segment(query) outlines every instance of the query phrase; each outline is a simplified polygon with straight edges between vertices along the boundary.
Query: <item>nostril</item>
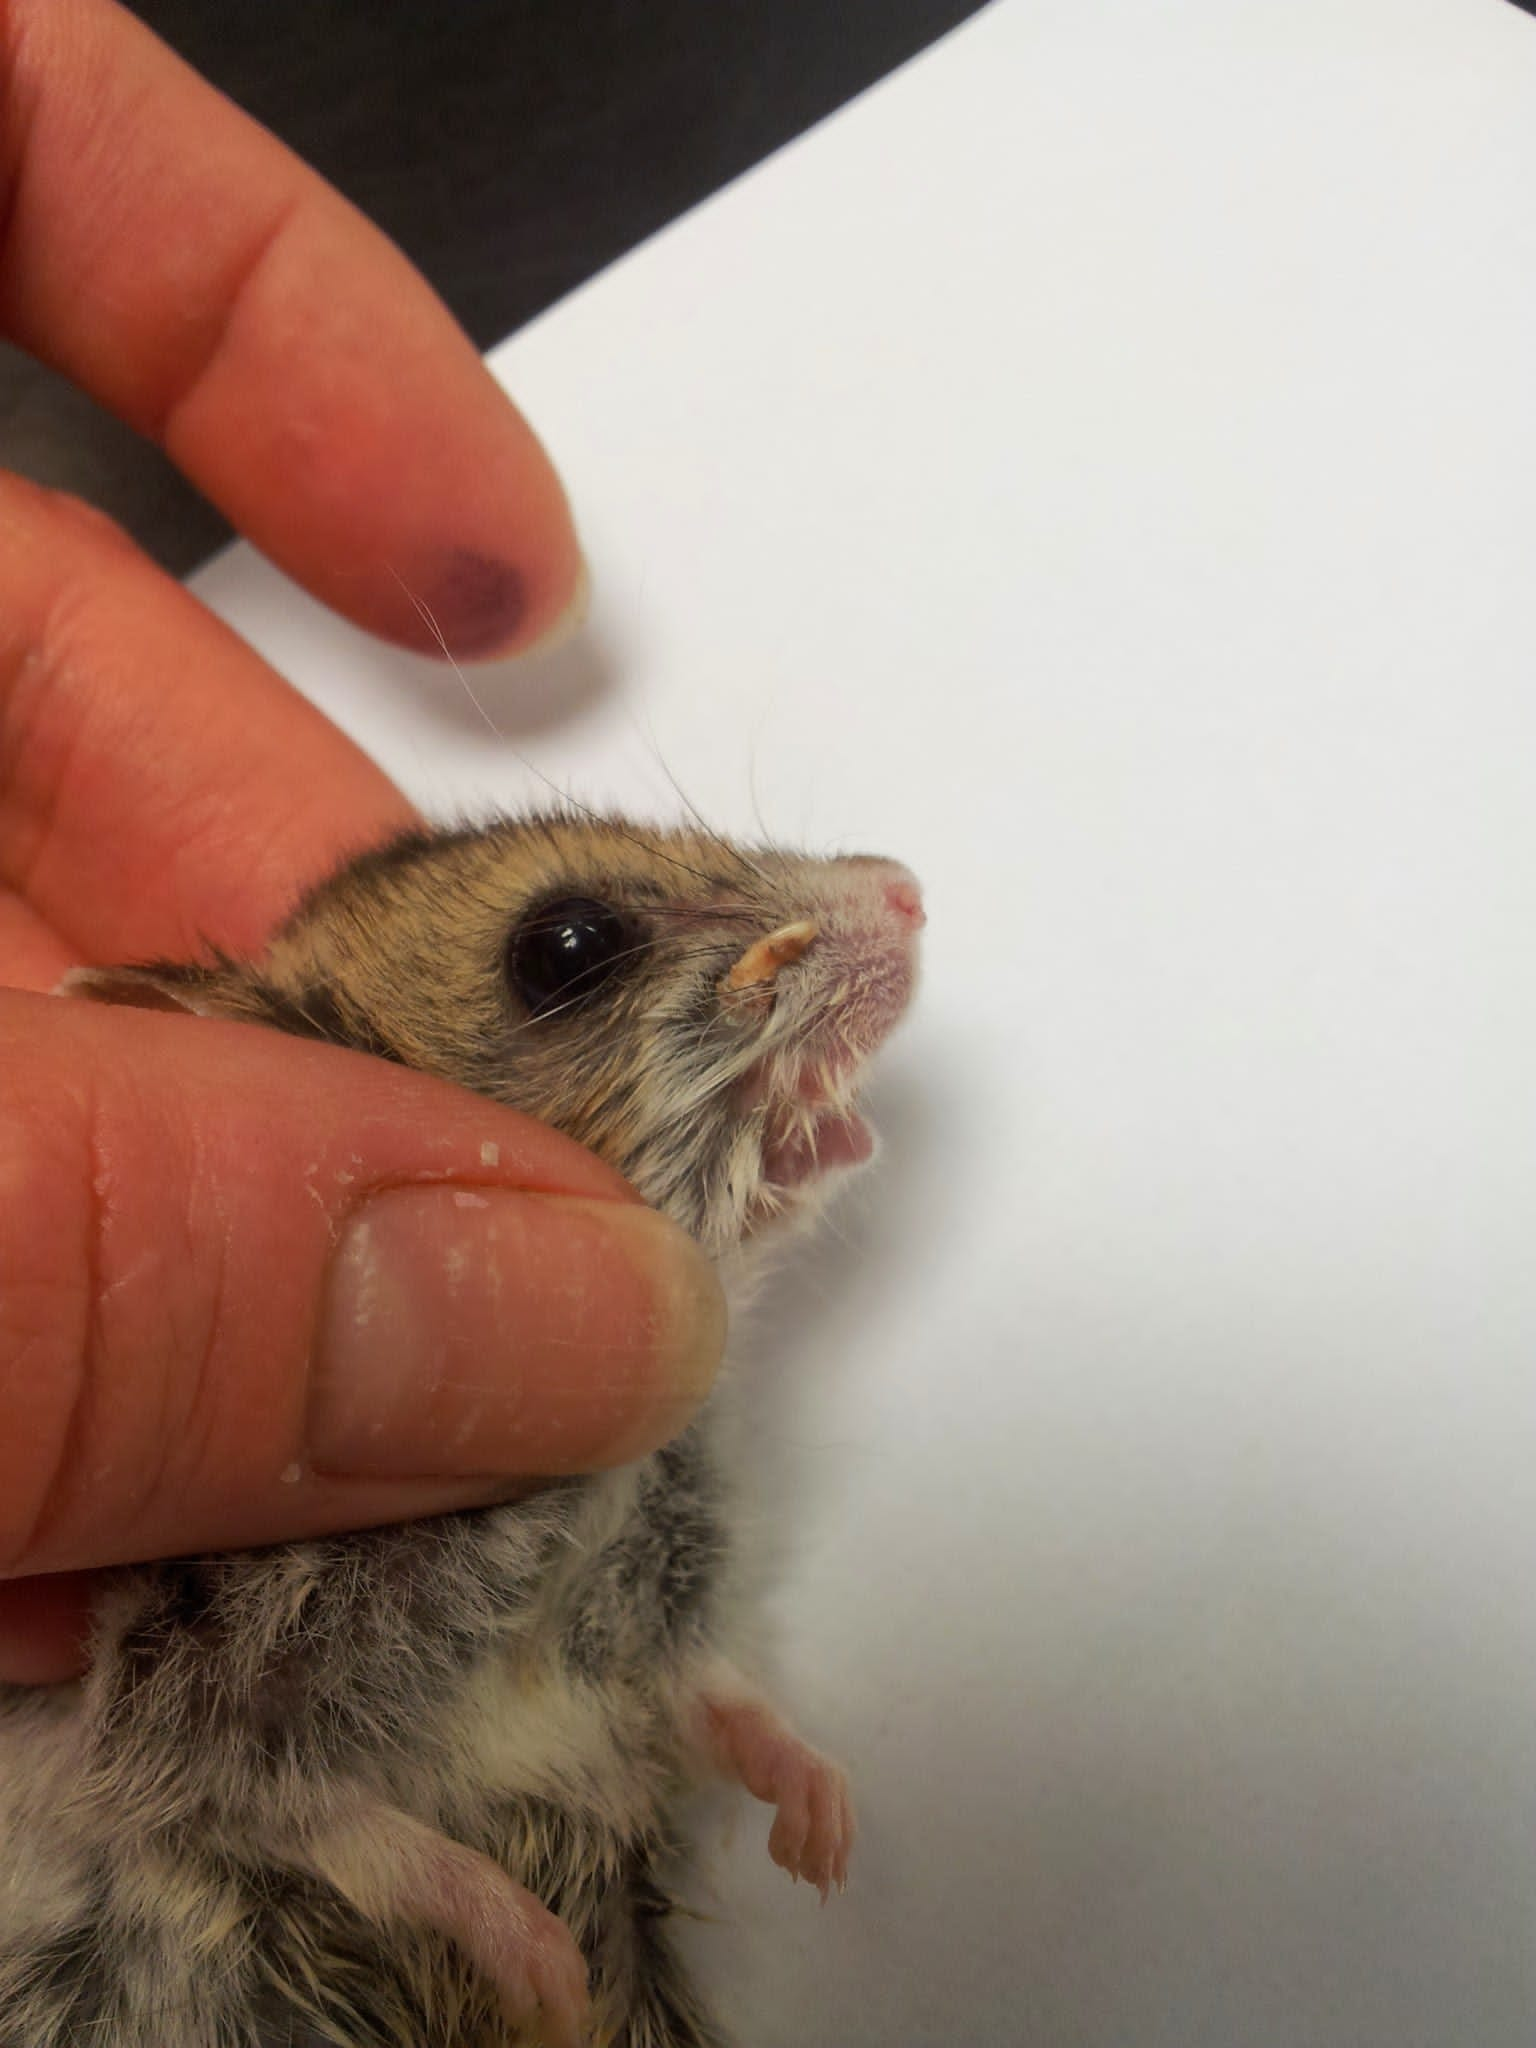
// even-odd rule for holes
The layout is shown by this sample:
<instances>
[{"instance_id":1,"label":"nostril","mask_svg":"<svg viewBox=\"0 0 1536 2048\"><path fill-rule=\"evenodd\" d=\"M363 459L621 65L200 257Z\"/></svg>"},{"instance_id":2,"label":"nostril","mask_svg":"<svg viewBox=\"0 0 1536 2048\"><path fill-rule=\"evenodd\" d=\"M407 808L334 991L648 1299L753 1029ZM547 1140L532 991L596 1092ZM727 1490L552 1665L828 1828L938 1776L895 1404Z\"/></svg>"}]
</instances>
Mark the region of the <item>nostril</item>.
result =
<instances>
[{"instance_id":1,"label":"nostril","mask_svg":"<svg viewBox=\"0 0 1536 2048\"><path fill-rule=\"evenodd\" d=\"M888 881L884 889L884 898L889 908L913 930L921 928L926 920L919 888L914 881L904 879Z\"/></svg>"}]
</instances>

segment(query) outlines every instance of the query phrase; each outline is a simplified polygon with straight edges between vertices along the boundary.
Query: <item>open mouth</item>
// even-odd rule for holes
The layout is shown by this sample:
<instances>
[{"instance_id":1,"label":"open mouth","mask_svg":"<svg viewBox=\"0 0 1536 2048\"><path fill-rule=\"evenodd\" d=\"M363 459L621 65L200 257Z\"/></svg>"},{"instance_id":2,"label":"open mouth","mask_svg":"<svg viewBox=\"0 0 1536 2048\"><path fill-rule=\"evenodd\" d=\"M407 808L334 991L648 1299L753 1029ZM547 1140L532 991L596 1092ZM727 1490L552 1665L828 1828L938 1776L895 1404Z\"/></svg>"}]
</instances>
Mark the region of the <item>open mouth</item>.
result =
<instances>
[{"instance_id":1,"label":"open mouth","mask_svg":"<svg viewBox=\"0 0 1536 2048\"><path fill-rule=\"evenodd\" d=\"M764 1174L770 1185L787 1190L797 1188L828 1171L864 1164L872 1155L875 1143L873 1131L857 1111L846 1113L833 1112L816 1118L808 1126L797 1124L782 1136L771 1136L764 1149Z\"/></svg>"},{"instance_id":2,"label":"open mouth","mask_svg":"<svg viewBox=\"0 0 1536 2048\"><path fill-rule=\"evenodd\" d=\"M779 1051L760 1055L741 1082L737 1105L762 1117L758 1214L773 1214L832 1174L865 1164L875 1152L875 1135L858 1108L857 1095L867 1061L884 1042L908 1005L915 976L915 939L924 922L920 891L908 871L889 861L855 856L832 863L817 875L803 914L749 944L721 982L721 997L738 1016L766 1023L783 999L786 1013L777 1019Z\"/></svg>"},{"instance_id":3,"label":"open mouth","mask_svg":"<svg viewBox=\"0 0 1536 2048\"><path fill-rule=\"evenodd\" d=\"M831 1171L862 1165L873 1155L875 1135L853 1102L846 1079L834 1090L816 1069L805 1069L795 1079L789 1091L774 1093L763 1141L763 1177L771 1189L786 1192L797 1190Z\"/></svg>"}]
</instances>

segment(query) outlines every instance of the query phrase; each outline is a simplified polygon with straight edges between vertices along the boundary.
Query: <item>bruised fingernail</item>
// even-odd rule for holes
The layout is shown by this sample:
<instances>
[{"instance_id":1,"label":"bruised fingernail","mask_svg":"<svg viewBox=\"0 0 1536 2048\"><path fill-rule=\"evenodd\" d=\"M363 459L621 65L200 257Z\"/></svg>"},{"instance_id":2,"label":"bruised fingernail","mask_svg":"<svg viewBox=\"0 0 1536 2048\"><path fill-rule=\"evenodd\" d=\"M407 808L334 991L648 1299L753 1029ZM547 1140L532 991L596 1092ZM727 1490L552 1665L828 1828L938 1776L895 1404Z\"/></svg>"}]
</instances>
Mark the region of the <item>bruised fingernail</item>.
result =
<instances>
[{"instance_id":1,"label":"bruised fingernail","mask_svg":"<svg viewBox=\"0 0 1536 2048\"><path fill-rule=\"evenodd\" d=\"M526 576L517 565L465 548L451 550L428 583L423 596L425 643L432 651L437 651L431 626L433 622L453 655L473 659L504 651L515 642L529 615L529 592Z\"/></svg>"},{"instance_id":2,"label":"bruised fingernail","mask_svg":"<svg viewBox=\"0 0 1536 2048\"><path fill-rule=\"evenodd\" d=\"M471 660L549 652L574 634L583 622L589 605L590 577L584 560L578 557L569 593L552 613L553 593L536 599L522 570L514 565L465 549L452 551L434 580L429 578L409 634L424 651L441 654L444 642L452 657Z\"/></svg>"},{"instance_id":3,"label":"bruised fingernail","mask_svg":"<svg viewBox=\"0 0 1536 2048\"><path fill-rule=\"evenodd\" d=\"M712 1385L724 1341L725 1309L714 1269L684 1232L643 1206L502 1190L434 1186L387 1190L354 1211L331 1259L314 1363L307 1444L315 1468L339 1476L379 1478L553 1475L622 1464L661 1444L683 1427Z\"/></svg>"}]
</instances>

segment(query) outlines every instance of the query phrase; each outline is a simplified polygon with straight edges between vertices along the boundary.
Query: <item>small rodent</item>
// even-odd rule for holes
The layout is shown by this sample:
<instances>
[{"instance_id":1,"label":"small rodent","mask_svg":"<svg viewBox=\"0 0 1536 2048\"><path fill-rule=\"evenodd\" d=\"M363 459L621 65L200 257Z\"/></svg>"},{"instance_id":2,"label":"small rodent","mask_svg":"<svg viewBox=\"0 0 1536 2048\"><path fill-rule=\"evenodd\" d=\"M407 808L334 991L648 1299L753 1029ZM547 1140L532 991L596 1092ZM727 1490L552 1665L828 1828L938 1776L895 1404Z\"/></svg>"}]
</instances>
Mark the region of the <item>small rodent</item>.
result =
<instances>
[{"instance_id":1,"label":"small rodent","mask_svg":"<svg viewBox=\"0 0 1536 2048\"><path fill-rule=\"evenodd\" d=\"M823 1892L844 1880L854 1824L843 1774L799 1739L731 1663L733 1509L709 1408L679 1441L619 1473L554 1483L516 1503L408 1526L134 1568L104 1598L84 1684L0 1692L0 2043L5 2048L571 2048L718 2048L724 2038L685 1982L667 1932L678 1800L702 1774L723 1772L774 1808L773 1859ZM683 831L563 814L406 836L355 861L308 896L259 960L82 971L70 993L250 1020L405 1062L533 1114L593 1148L710 1251L733 1289L873 1144L854 1102L865 1063L908 1004L923 909L911 874L878 858L812 859Z\"/></svg>"}]
</instances>

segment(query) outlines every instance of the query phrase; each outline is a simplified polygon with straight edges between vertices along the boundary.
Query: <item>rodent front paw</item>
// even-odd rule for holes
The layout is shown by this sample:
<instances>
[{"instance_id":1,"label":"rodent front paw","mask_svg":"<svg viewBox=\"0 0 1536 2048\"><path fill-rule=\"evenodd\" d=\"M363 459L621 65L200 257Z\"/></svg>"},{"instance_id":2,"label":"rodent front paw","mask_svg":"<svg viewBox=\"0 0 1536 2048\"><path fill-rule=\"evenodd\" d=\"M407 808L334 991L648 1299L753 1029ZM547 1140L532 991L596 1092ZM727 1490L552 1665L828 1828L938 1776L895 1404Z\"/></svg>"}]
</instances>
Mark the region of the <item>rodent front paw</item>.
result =
<instances>
[{"instance_id":1,"label":"rodent front paw","mask_svg":"<svg viewBox=\"0 0 1536 2048\"><path fill-rule=\"evenodd\" d=\"M715 1762L755 1797L777 1809L768 1844L771 1858L797 1880L803 1878L816 1886L824 1902L833 1886L844 1890L856 1829L848 1782L844 1770L805 1743L763 1700L745 1693L721 1689L703 1696L700 1705L704 1745Z\"/></svg>"},{"instance_id":2,"label":"rodent front paw","mask_svg":"<svg viewBox=\"0 0 1536 2048\"><path fill-rule=\"evenodd\" d=\"M791 1751L780 1760L775 1779L777 1812L768 1843L771 1859L793 1877L816 1885L824 1903L832 1887L843 1890L856 1831L848 1777L839 1766L802 1744L794 1741Z\"/></svg>"}]
</instances>

